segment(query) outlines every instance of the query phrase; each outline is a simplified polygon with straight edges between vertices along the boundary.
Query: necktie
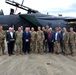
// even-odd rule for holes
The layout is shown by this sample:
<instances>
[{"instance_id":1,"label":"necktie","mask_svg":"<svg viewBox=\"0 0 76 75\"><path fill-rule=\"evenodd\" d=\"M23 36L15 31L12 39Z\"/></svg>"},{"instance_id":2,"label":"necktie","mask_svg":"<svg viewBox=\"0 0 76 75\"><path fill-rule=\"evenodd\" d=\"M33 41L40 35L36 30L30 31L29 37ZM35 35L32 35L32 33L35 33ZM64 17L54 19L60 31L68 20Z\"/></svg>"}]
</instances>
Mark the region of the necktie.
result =
<instances>
[{"instance_id":1,"label":"necktie","mask_svg":"<svg viewBox=\"0 0 76 75\"><path fill-rule=\"evenodd\" d=\"M51 33L48 33L48 39L50 39L50 37Z\"/></svg>"}]
</instances>

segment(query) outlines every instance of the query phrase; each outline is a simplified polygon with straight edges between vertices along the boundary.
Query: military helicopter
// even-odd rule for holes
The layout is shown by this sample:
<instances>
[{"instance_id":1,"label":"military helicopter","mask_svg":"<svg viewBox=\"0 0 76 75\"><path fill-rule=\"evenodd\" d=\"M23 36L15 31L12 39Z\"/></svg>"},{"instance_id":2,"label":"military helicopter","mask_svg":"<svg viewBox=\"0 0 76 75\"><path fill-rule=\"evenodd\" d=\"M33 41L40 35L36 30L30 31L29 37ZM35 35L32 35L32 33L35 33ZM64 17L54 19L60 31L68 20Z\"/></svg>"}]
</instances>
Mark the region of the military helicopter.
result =
<instances>
[{"instance_id":1,"label":"military helicopter","mask_svg":"<svg viewBox=\"0 0 76 75\"><path fill-rule=\"evenodd\" d=\"M71 27L75 28L73 29L76 30L76 18L67 17L57 16L45 14L40 13L39 11L35 10L23 5L24 1L25 0L22 0L22 3L20 4L16 2L13 0L5 0L6 3L14 6L22 9L28 12L27 14L23 14L19 13L20 14L14 14L14 10L12 8L10 14L11 15L0 15L0 24L2 24L4 29L6 30L10 27L12 27L13 26L16 30L19 26L23 26L24 28L27 27L35 27L36 30L38 26L42 26L40 27L44 26L44 28L47 24L48 25L54 29L56 27L66 27L69 31L70 26Z\"/></svg>"}]
</instances>

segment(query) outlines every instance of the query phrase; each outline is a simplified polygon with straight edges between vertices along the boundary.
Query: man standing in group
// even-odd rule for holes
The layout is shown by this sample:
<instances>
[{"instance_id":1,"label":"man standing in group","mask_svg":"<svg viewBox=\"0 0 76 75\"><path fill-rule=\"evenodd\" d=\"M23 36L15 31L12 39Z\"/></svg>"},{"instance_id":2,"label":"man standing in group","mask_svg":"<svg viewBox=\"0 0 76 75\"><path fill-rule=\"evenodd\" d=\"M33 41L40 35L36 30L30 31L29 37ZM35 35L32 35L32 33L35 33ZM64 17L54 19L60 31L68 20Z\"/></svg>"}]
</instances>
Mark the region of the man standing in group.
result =
<instances>
[{"instance_id":1,"label":"man standing in group","mask_svg":"<svg viewBox=\"0 0 76 75\"><path fill-rule=\"evenodd\" d=\"M24 46L24 50L23 50L26 55L26 53L27 51L29 55L30 53L30 47L31 35L28 28L26 27L24 32L23 33L24 44L25 44Z\"/></svg>"},{"instance_id":2,"label":"man standing in group","mask_svg":"<svg viewBox=\"0 0 76 75\"><path fill-rule=\"evenodd\" d=\"M4 53L5 47L5 42L4 44L5 36L5 31L3 31L3 28L1 24L0 26L0 54L1 56L1 51L2 49L2 54L6 54Z\"/></svg>"},{"instance_id":3,"label":"man standing in group","mask_svg":"<svg viewBox=\"0 0 76 75\"><path fill-rule=\"evenodd\" d=\"M46 32L45 27L42 27L42 30L44 34L44 38L43 45L44 52L47 52L48 51L48 47L47 43L48 35L47 30Z\"/></svg>"},{"instance_id":4,"label":"man standing in group","mask_svg":"<svg viewBox=\"0 0 76 75\"><path fill-rule=\"evenodd\" d=\"M21 31L23 34L24 29L23 31L23 26L21 26Z\"/></svg>"},{"instance_id":5,"label":"man standing in group","mask_svg":"<svg viewBox=\"0 0 76 75\"><path fill-rule=\"evenodd\" d=\"M63 41L63 52L65 55L69 54L69 36L67 31L65 27L63 29L63 36L62 41L63 39L62 43Z\"/></svg>"},{"instance_id":6,"label":"man standing in group","mask_svg":"<svg viewBox=\"0 0 76 75\"><path fill-rule=\"evenodd\" d=\"M54 53L54 31L53 33L52 28L49 28L48 37L48 41L49 51L50 53Z\"/></svg>"},{"instance_id":7,"label":"man standing in group","mask_svg":"<svg viewBox=\"0 0 76 75\"><path fill-rule=\"evenodd\" d=\"M71 53L71 55L74 55L75 51L76 38L76 36L75 32L74 32L72 27L70 28L69 37L69 45Z\"/></svg>"},{"instance_id":8,"label":"man standing in group","mask_svg":"<svg viewBox=\"0 0 76 75\"><path fill-rule=\"evenodd\" d=\"M37 53L38 53L42 54L43 52L43 45L44 35L43 30L42 32L40 27L38 27L37 36Z\"/></svg>"},{"instance_id":9,"label":"man standing in group","mask_svg":"<svg viewBox=\"0 0 76 75\"><path fill-rule=\"evenodd\" d=\"M18 31L16 31L16 54L19 55L17 54L22 54L22 36L21 27L18 27Z\"/></svg>"},{"instance_id":10,"label":"man standing in group","mask_svg":"<svg viewBox=\"0 0 76 75\"><path fill-rule=\"evenodd\" d=\"M8 52L9 56L13 55L13 50L14 52L13 48L14 50L14 45L16 37L15 38L15 33L13 32L13 28L9 28L9 32L6 33L6 40L8 47Z\"/></svg>"},{"instance_id":11,"label":"man standing in group","mask_svg":"<svg viewBox=\"0 0 76 75\"><path fill-rule=\"evenodd\" d=\"M14 43L13 47L14 45L13 49L13 53L15 53L15 49L16 47ZM15 35L15 31L13 26L12 29L12 31Z\"/></svg>"},{"instance_id":12,"label":"man standing in group","mask_svg":"<svg viewBox=\"0 0 76 75\"><path fill-rule=\"evenodd\" d=\"M59 27L59 32L61 39L60 37L60 42L61 52L64 53L63 50L63 31L61 27Z\"/></svg>"},{"instance_id":13,"label":"man standing in group","mask_svg":"<svg viewBox=\"0 0 76 75\"><path fill-rule=\"evenodd\" d=\"M36 50L36 30L35 32L33 26L31 29L31 33L30 31L31 35L31 48L32 52L35 52Z\"/></svg>"},{"instance_id":14,"label":"man standing in group","mask_svg":"<svg viewBox=\"0 0 76 75\"><path fill-rule=\"evenodd\" d=\"M24 40L22 36L22 50L24 50ZM23 31L23 26L21 26L21 31L23 35L24 29Z\"/></svg>"},{"instance_id":15,"label":"man standing in group","mask_svg":"<svg viewBox=\"0 0 76 75\"><path fill-rule=\"evenodd\" d=\"M49 29L49 25L46 25L46 30L48 34Z\"/></svg>"},{"instance_id":16,"label":"man standing in group","mask_svg":"<svg viewBox=\"0 0 76 75\"><path fill-rule=\"evenodd\" d=\"M59 32L59 28L57 26L55 29L54 39L55 41L55 50L56 54L60 54L61 51L60 44L61 37Z\"/></svg>"},{"instance_id":17,"label":"man standing in group","mask_svg":"<svg viewBox=\"0 0 76 75\"><path fill-rule=\"evenodd\" d=\"M46 29L45 29L48 35L49 29L49 25L46 25ZM48 52L48 42L46 42L47 50Z\"/></svg>"},{"instance_id":18,"label":"man standing in group","mask_svg":"<svg viewBox=\"0 0 76 75\"><path fill-rule=\"evenodd\" d=\"M31 34L31 31L30 27L28 27L28 30Z\"/></svg>"}]
</instances>

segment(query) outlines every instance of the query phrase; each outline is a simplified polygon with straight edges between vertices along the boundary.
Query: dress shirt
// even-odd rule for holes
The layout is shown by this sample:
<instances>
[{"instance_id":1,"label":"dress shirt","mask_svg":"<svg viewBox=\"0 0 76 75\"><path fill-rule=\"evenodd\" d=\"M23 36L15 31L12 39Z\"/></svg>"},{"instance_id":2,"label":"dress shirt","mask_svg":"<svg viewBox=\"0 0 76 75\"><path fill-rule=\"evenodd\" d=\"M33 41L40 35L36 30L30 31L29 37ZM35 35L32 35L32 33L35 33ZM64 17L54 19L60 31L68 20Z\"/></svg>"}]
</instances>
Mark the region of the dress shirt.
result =
<instances>
[{"instance_id":1,"label":"dress shirt","mask_svg":"<svg viewBox=\"0 0 76 75\"><path fill-rule=\"evenodd\" d=\"M65 32L63 32L63 37L65 34Z\"/></svg>"},{"instance_id":2,"label":"dress shirt","mask_svg":"<svg viewBox=\"0 0 76 75\"><path fill-rule=\"evenodd\" d=\"M13 32L10 32L11 37L13 38Z\"/></svg>"},{"instance_id":3,"label":"dress shirt","mask_svg":"<svg viewBox=\"0 0 76 75\"><path fill-rule=\"evenodd\" d=\"M57 40L57 38L58 32L56 32L55 36L55 40Z\"/></svg>"},{"instance_id":4,"label":"dress shirt","mask_svg":"<svg viewBox=\"0 0 76 75\"><path fill-rule=\"evenodd\" d=\"M23 30L20 31L23 33Z\"/></svg>"}]
</instances>

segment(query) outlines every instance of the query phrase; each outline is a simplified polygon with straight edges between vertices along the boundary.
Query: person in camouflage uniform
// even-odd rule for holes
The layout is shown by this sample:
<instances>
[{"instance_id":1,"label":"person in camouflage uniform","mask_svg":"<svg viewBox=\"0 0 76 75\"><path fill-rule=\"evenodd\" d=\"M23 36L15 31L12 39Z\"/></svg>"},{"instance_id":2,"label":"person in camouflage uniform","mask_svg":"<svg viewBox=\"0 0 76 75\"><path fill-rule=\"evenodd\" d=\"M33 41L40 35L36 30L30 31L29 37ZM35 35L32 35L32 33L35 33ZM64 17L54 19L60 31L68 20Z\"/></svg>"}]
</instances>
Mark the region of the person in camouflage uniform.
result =
<instances>
[{"instance_id":1,"label":"person in camouflage uniform","mask_svg":"<svg viewBox=\"0 0 76 75\"><path fill-rule=\"evenodd\" d=\"M21 26L20 28L19 26L18 31L16 31L16 51L17 55L20 54L22 54L22 37Z\"/></svg>"},{"instance_id":2,"label":"person in camouflage uniform","mask_svg":"<svg viewBox=\"0 0 76 75\"><path fill-rule=\"evenodd\" d=\"M5 31L3 31L3 28L0 24L0 53L2 49L2 54L6 54L4 53L5 47L5 42L4 44L5 36ZM1 52L0 54L1 56Z\"/></svg>"},{"instance_id":3,"label":"person in camouflage uniform","mask_svg":"<svg viewBox=\"0 0 76 75\"><path fill-rule=\"evenodd\" d=\"M71 53L71 55L74 55L75 51L75 46L76 40L76 36L75 32L74 32L72 27L70 28L69 37L69 46Z\"/></svg>"},{"instance_id":4,"label":"person in camouflage uniform","mask_svg":"<svg viewBox=\"0 0 76 75\"><path fill-rule=\"evenodd\" d=\"M63 35L62 33L63 37L62 38L63 42L62 40L63 44L63 51L65 55L69 54L69 45L68 47L69 41L69 36L67 31L65 27L63 29Z\"/></svg>"},{"instance_id":5,"label":"person in camouflage uniform","mask_svg":"<svg viewBox=\"0 0 76 75\"><path fill-rule=\"evenodd\" d=\"M31 35L31 48L32 52L35 52L36 50L36 30L35 32L33 26L31 29L31 33L30 31Z\"/></svg>"},{"instance_id":6,"label":"person in camouflage uniform","mask_svg":"<svg viewBox=\"0 0 76 75\"><path fill-rule=\"evenodd\" d=\"M50 29L49 25L46 25L46 31L48 34L49 31L49 27Z\"/></svg>"},{"instance_id":7,"label":"person in camouflage uniform","mask_svg":"<svg viewBox=\"0 0 76 75\"><path fill-rule=\"evenodd\" d=\"M41 31L40 27L38 27L37 36L37 48L36 52L39 53L41 53L42 55L43 51L43 45L44 35L43 31Z\"/></svg>"}]
</instances>

